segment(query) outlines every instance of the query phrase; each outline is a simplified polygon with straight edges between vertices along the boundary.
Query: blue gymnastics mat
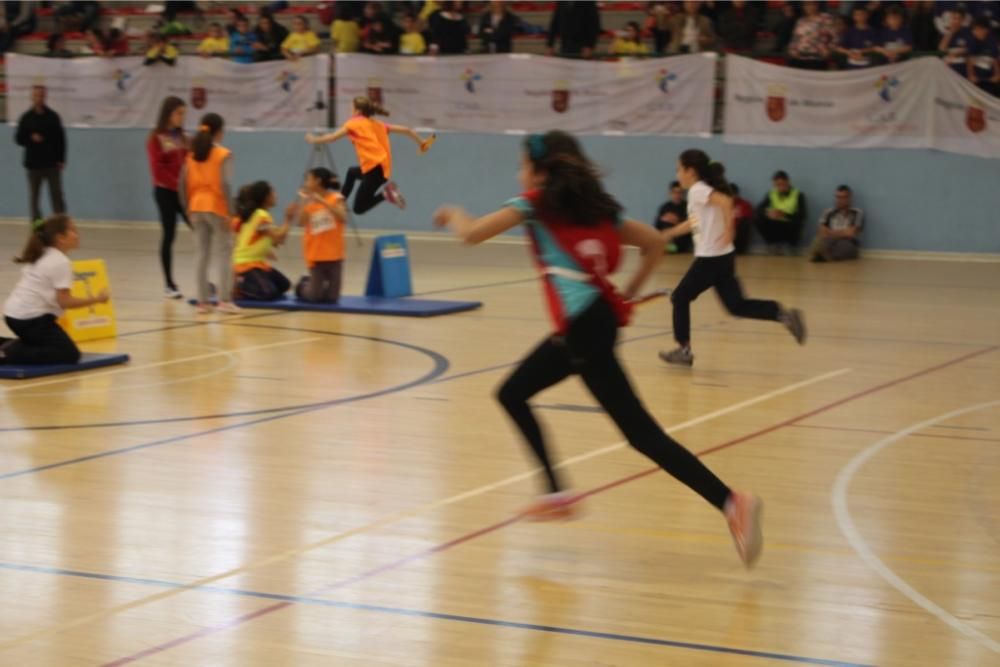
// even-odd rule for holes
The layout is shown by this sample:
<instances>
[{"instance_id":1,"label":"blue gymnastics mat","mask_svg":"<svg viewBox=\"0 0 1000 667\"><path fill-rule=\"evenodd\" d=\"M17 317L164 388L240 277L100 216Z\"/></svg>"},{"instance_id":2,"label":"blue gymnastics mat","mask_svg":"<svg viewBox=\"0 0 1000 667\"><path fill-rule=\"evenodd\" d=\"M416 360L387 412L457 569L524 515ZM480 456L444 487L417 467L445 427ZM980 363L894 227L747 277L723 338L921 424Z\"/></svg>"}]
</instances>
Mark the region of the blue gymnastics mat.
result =
<instances>
[{"instance_id":1,"label":"blue gymnastics mat","mask_svg":"<svg viewBox=\"0 0 1000 667\"><path fill-rule=\"evenodd\" d=\"M0 379L28 379L52 375L63 374L115 365L127 363L130 358L128 354L93 354L83 353L80 362L73 364L32 365L19 366L0 364Z\"/></svg>"},{"instance_id":2,"label":"blue gymnastics mat","mask_svg":"<svg viewBox=\"0 0 1000 667\"><path fill-rule=\"evenodd\" d=\"M235 303L242 308L251 309L270 309L300 311L387 315L411 317L428 317L449 314L471 310L481 307L483 303L476 301L433 300L410 298L393 298L354 296L341 296L338 304L309 303L290 296L277 301L249 301L239 300Z\"/></svg>"}]
</instances>

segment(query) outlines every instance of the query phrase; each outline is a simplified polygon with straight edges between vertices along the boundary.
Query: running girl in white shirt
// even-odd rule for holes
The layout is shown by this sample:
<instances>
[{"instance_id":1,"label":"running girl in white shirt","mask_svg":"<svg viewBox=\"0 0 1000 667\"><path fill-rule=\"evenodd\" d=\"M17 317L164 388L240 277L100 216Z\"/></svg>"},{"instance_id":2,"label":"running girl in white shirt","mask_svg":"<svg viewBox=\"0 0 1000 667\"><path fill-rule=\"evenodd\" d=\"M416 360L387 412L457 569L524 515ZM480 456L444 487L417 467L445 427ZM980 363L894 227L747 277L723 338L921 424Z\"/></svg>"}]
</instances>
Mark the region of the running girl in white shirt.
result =
<instances>
[{"instance_id":1,"label":"running girl in white shirt","mask_svg":"<svg viewBox=\"0 0 1000 667\"><path fill-rule=\"evenodd\" d=\"M693 235L695 260L672 293L674 335L679 348L659 353L666 363L691 366L694 358L690 343L690 303L713 286L728 312L737 317L782 322L800 344L805 344L806 332L803 315L799 309L786 309L774 300L746 299L735 271L735 263L733 203L723 164L711 161L702 150L690 149L680 155L677 167L677 179L682 187L688 190L688 220L663 232L662 236L668 242L675 237L689 233Z\"/></svg>"}]
</instances>

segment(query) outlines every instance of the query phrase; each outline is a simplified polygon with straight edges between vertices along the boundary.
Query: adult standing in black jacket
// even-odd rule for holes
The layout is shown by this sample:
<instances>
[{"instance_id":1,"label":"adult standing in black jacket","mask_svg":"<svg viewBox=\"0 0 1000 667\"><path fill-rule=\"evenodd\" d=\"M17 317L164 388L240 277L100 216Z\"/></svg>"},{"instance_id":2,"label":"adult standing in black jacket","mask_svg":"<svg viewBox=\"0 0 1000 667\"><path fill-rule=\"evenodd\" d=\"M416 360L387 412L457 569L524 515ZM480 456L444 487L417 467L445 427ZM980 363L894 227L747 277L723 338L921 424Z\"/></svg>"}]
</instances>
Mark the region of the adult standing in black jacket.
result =
<instances>
[{"instance_id":1,"label":"adult standing in black jacket","mask_svg":"<svg viewBox=\"0 0 1000 667\"><path fill-rule=\"evenodd\" d=\"M483 52L488 53L512 53L512 41L518 22L518 17L506 8L506 3L500 0L491 0L489 7L480 17L478 32L482 40Z\"/></svg>"},{"instance_id":2,"label":"adult standing in black jacket","mask_svg":"<svg viewBox=\"0 0 1000 667\"><path fill-rule=\"evenodd\" d=\"M33 86L32 91L32 107L20 117L16 134L16 143L25 148L23 164L27 171L30 193L30 211L32 221L43 218L39 205L39 199L42 181L47 181L54 214L64 213L66 209L61 182L61 172L66 162L66 143L64 129L59 115L46 105L46 90L44 86Z\"/></svg>"},{"instance_id":3,"label":"adult standing in black jacket","mask_svg":"<svg viewBox=\"0 0 1000 667\"><path fill-rule=\"evenodd\" d=\"M549 56L555 54L554 43L558 39L560 43L559 56L581 56L585 58L591 58L601 32L601 22L597 1L569 1L567 2L557 2L551 19L547 43Z\"/></svg>"}]
</instances>

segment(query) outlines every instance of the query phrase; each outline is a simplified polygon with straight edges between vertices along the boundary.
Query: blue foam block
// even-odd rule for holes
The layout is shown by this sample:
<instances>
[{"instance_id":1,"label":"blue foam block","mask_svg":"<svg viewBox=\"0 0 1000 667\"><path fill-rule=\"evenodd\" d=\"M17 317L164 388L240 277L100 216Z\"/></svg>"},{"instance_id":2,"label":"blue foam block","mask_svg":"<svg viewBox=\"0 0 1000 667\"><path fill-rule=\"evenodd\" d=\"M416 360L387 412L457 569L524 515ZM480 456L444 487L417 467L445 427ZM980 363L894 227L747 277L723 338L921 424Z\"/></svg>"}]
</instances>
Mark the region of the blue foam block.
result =
<instances>
[{"instance_id":1,"label":"blue foam block","mask_svg":"<svg viewBox=\"0 0 1000 667\"><path fill-rule=\"evenodd\" d=\"M427 317L467 311L481 307L482 303L475 301L452 301L409 298L392 298L353 296L341 296L338 304L309 303L290 296L277 301L235 301L238 306L249 309L268 309L301 311L388 315L414 317Z\"/></svg>"},{"instance_id":2,"label":"blue foam block","mask_svg":"<svg viewBox=\"0 0 1000 667\"><path fill-rule=\"evenodd\" d=\"M128 354L94 354L84 353L78 363L74 364L32 365L19 366L0 364L0 379L27 379L59 374L63 374L109 366L127 363L130 358Z\"/></svg>"}]
</instances>

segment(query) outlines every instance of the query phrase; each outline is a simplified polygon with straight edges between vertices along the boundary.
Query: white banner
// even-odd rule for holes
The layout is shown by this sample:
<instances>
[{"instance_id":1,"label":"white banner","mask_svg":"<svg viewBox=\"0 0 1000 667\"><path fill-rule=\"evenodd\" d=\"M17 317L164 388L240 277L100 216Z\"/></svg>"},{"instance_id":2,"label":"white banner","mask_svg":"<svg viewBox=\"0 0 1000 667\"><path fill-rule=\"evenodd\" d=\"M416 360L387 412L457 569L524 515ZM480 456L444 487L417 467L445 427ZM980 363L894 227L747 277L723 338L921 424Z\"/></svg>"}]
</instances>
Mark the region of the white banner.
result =
<instances>
[{"instance_id":1,"label":"white banner","mask_svg":"<svg viewBox=\"0 0 1000 667\"><path fill-rule=\"evenodd\" d=\"M928 146L950 152L968 154L986 158L1000 158L1000 99L989 95L953 71L944 62L932 59L935 86L928 94L928 104L932 104L932 132L928 138Z\"/></svg>"},{"instance_id":2,"label":"white banner","mask_svg":"<svg viewBox=\"0 0 1000 667\"><path fill-rule=\"evenodd\" d=\"M141 57L60 59L8 54L6 58L8 122L15 125L21 114L29 108L32 87L40 85L47 88L49 106L60 114L64 124L97 127L149 127L154 125L162 98L174 94L189 103L187 122L193 129L202 113L213 112L221 114L229 127L290 128L303 129L326 125L329 94L329 55L318 55L295 61L272 62L246 65L224 60L182 56L173 67L162 64L143 66Z\"/></svg>"},{"instance_id":3,"label":"white banner","mask_svg":"<svg viewBox=\"0 0 1000 667\"><path fill-rule=\"evenodd\" d=\"M934 78L934 70L922 59L893 65L841 72L824 72L787 68L732 55L726 55L726 103L724 115L724 138L727 142L746 144L821 147L862 148L880 147L918 148L927 146L930 129L930 100L928 95Z\"/></svg>"},{"instance_id":4,"label":"white banner","mask_svg":"<svg viewBox=\"0 0 1000 667\"><path fill-rule=\"evenodd\" d=\"M527 54L437 57L402 57L338 53L336 78L337 118L340 123L351 116L351 100L358 95L372 97L391 111L393 122L424 128L482 133L539 132L557 128L579 133L606 133L708 136L712 130L716 61L714 53L666 58L602 63L535 56Z\"/></svg>"}]
</instances>

